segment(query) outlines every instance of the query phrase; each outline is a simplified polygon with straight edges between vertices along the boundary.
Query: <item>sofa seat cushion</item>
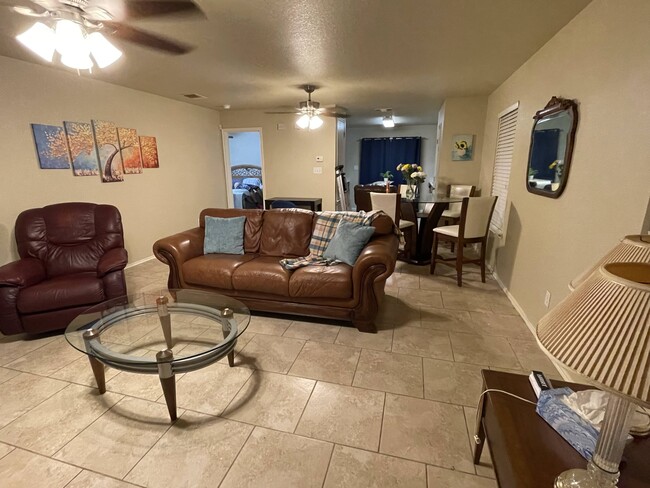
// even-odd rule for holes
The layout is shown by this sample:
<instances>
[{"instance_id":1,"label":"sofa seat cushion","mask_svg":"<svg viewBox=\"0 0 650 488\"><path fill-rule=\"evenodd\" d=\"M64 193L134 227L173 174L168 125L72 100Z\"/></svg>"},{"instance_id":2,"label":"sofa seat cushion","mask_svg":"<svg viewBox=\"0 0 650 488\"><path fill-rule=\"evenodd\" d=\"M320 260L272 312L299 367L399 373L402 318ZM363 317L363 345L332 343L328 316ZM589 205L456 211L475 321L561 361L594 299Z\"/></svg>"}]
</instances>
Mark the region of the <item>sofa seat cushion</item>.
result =
<instances>
[{"instance_id":1,"label":"sofa seat cushion","mask_svg":"<svg viewBox=\"0 0 650 488\"><path fill-rule=\"evenodd\" d=\"M106 299L103 286L103 281L97 277L96 273L78 273L51 278L32 286L21 289L18 296L17 307L20 313L35 313L94 304L102 302Z\"/></svg>"},{"instance_id":2,"label":"sofa seat cushion","mask_svg":"<svg viewBox=\"0 0 650 488\"><path fill-rule=\"evenodd\" d=\"M291 297L335 298L348 298L352 297L352 267L346 264L339 264L331 266L308 266L300 268L294 271L289 282L289 293Z\"/></svg>"},{"instance_id":3,"label":"sofa seat cushion","mask_svg":"<svg viewBox=\"0 0 650 488\"><path fill-rule=\"evenodd\" d=\"M255 258L255 254L245 254L241 255L225 254L210 254L197 257L185 262L182 269L184 281L191 284L231 290L233 289L232 276L236 269Z\"/></svg>"},{"instance_id":4,"label":"sofa seat cushion","mask_svg":"<svg viewBox=\"0 0 650 488\"><path fill-rule=\"evenodd\" d=\"M263 256L259 256L240 266L234 272L232 278L233 289L240 291L252 291L284 296L289 296L289 281L291 273L283 268L279 263L281 257Z\"/></svg>"}]
</instances>

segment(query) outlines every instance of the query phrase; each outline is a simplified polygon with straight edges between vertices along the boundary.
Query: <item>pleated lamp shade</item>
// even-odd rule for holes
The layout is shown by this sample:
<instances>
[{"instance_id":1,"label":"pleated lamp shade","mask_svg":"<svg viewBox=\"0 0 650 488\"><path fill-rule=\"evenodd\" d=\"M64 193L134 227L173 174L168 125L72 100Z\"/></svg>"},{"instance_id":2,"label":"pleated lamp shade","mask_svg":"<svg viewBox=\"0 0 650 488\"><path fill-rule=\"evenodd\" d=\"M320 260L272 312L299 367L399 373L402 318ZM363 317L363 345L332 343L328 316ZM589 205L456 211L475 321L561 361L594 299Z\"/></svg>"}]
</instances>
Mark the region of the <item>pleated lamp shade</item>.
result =
<instances>
[{"instance_id":1,"label":"pleated lamp shade","mask_svg":"<svg viewBox=\"0 0 650 488\"><path fill-rule=\"evenodd\" d=\"M650 263L609 263L601 266L593 273L572 293L540 320L537 326L537 339L544 350L570 370L583 376L591 383L601 388L618 394L635 403L650 406Z\"/></svg>"},{"instance_id":2,"label":"pleated lamp shade","mask_svg":"<svg viewBox=\"0 0 650 488\"><path fill-rule=\"evenodd\" d=\"M629 235L624 238L599 261L592 267L571 281L568 288L573 291L576 288L583 282L595 271L602 265L613 262L633 262L650 263L650 235Z\"/></svg>"}]
</instances>

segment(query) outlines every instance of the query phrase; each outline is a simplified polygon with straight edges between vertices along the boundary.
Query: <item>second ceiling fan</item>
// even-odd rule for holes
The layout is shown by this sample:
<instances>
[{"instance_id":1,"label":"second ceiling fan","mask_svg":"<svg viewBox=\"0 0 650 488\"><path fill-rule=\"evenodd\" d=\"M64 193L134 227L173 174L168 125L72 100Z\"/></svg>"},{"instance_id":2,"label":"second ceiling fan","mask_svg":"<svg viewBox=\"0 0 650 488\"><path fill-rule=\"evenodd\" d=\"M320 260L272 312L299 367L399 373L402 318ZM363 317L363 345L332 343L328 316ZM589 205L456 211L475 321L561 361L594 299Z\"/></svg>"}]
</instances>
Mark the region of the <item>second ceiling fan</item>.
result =
<instances>
[{"instance_id":1,"label":"second ceiling fan","mask_svg":"<svg viewBox=\"0 0 650 488\"><path fill-rule=\"evenodd\" d=\"M271 114L292 114L301 115L295 123L299 128L313 130L320 128L323 123L321 116L340 118L345 118L350 115L339 107L321 107L320 103L311 99L311 94L319 87L309 84L299 86L308 94L308 99L304 101L299 102L299 106L292 110L282 111L269 111L264 113Z\"/></svg>"}]
</instances>

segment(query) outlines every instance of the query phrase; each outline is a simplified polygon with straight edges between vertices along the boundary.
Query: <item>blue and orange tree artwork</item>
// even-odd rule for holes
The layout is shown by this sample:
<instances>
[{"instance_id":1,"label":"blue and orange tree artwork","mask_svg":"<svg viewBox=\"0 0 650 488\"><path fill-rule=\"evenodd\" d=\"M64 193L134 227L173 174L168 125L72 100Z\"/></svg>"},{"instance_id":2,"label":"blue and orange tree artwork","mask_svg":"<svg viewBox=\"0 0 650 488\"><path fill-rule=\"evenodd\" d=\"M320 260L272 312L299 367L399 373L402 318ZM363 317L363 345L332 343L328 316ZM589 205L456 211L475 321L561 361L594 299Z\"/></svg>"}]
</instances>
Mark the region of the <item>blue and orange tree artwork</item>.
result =
<instances>
[{"instance_id":1,"label":"blue and orange tree artwork","mask_svg":"<svg viewBox=\"0 0 650 488\"><path fill-rule=\"evenodd\" d=\"M31 124L38 155L40 167L43 169L70 169L70 157L65 133L63 127L39 124Z\"/></svg>"},{"instance_id":2,"label":"blue and orange tree artwork","mask_svg":"<svg viewBox=\"0 0 650 488\"><path fill-rule=\"evenodd\" d=\"M117 128L114 122L110 122L93 120L92 123L100 167L100 173L103 182L116 182L124 180L124 171L122 162L121 151L118 139Z\"/></svg>"},{"instance_id":3,"label":"blue and orange tree artwork","mask_svg":"<svg viewBox=\"0 0 650 488\"><path fill-rule=\"evenodd\" d=\"M95 143L92 127L89 123L69 122L65 121L64 125L71 157L74 175L79 176L88 176L99 175L99 168Z\"/></svg>"},{"instance_id":4,"label":"blue and orange tree artwork","mask_svg":"<svg viewBox=\"0 0 650 488\"><path fill-rule=\"evenodd\" d=\"M142 161L140 147L137 132L135 129L122 128L117 128L118 133L119 145L123 163L124 172L127 174L140 174L143 172L142 167Z\"/></svg>"}]
</instances>

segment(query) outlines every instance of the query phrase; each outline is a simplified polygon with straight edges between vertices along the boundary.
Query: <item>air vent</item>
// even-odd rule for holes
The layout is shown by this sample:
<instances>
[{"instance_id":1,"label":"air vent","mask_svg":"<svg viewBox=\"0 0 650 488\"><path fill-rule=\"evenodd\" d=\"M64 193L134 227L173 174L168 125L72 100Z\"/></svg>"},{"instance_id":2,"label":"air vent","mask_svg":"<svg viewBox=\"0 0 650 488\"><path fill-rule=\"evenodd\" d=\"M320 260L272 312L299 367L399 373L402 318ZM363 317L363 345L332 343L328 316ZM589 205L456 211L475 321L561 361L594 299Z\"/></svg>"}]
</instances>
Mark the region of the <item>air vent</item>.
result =
<instances>
[{"instance_id":1,"label":"air vent","mask_svg":"<svg viewBox=\"0 0 650 488\"><path fill-rule=\"evenodd\" d=\"M199 94L193 93L189 94L186 94L182 95L186 98L191 99L204 99L208 97Z\"/></svg>"}]
</instances>

